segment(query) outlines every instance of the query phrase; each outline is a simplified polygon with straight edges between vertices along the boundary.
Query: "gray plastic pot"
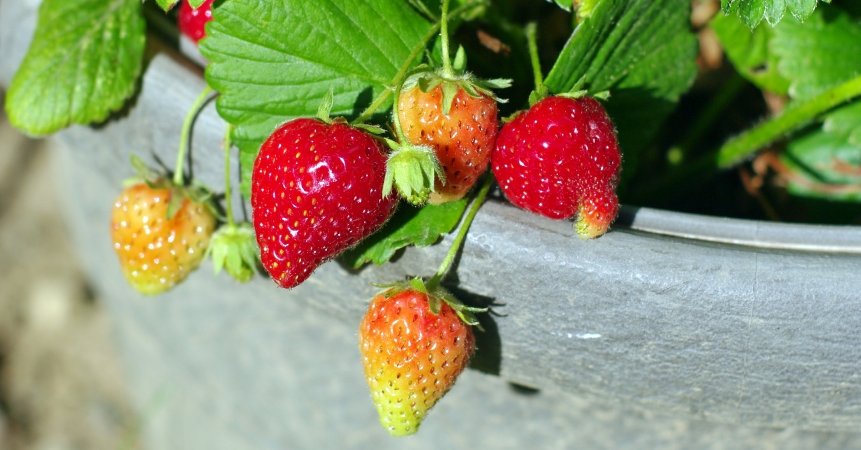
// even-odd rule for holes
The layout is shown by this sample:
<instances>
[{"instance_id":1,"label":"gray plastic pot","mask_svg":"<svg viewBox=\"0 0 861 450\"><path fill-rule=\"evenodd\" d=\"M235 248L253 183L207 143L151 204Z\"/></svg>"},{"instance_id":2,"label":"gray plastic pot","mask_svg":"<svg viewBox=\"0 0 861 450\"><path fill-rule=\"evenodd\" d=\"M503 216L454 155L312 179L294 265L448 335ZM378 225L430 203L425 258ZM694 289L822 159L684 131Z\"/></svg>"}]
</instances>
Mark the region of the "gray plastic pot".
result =
<instances>
[{"instance_id":1,"label":"gray plastic pot","mask_svg":"<svg viewBox=\"0 0 861 450\"><path fill-rule=\"evenodd\" d=\"M352 274L332 262L299 288L285 292L264 278L242 286L205 268L166 296L144 299L127 287L117 266L106 230L112 201L128 169L129 154L172 161L183 115L203 86L198 68L174 56L160 55L148 67L141 92L128 114L98 128L74 127L57 135L66 148L57 155L68 221L86 267L113 316L133 395L141 411L145 442L154 449L407 448L591 448L738 448L771 445L783 448L861 447L861 255L861 228L776 224L697 216L640 208L626 208L612 233L588 243L574 238L570 223L545 220L499 202L488 202L475 221L456 270L458 292L473 299L493 300L495 314L487 317L474 366L431 414L417 437L392 441L378 425L362 378L355 331L376 283L434 270L448 246L408 250L393 264ZM0 82L7 86L32 29L33 3L0 0L0 47L4 53ZM221 124L211 104L197 121L194 137L194 175L212 186L221 186Z\"/></svg>"}]
</instances>

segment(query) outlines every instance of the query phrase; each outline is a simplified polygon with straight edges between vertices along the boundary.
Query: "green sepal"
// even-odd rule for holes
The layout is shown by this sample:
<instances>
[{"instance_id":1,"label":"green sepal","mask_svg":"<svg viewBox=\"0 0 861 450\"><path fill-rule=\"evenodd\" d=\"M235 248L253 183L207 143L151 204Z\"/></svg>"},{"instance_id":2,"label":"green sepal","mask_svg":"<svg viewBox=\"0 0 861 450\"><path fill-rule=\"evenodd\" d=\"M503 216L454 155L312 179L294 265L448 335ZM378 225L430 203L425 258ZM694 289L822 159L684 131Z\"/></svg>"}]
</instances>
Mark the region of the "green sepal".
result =
<instances>
[{"instance_id":1,"label":"green sepal","mask_svg":"<svg viewBox=\"0 0 861 450\"><path fill-rule=\"evenodd\" d=\"M253 228L248 222L235 225L224 225L215 232L210 242L206 255L212 259L215 274L219 274L223 270L239 282L244 283L250 281L258 270L259 265L259 256Z\"/></svg>"},{"instance_id":2,"label":"green sepal","mask_svg":"<svg viewBox=\"0 0 861 450\"><path fill-rule=\"evenodd\" d=\"M402 145L386 138L387 144L395 150L389 155L382 193L384 197L389 196L393 189L397 189L399 195L410 203L417 206L426 203L430 194L435 190L435 183L437 179L445 185L445 174L432 148L427 146Z\"/></svg>"},{"instance_id":3,"label":"green sepal","mask_svg":"<svg viewBox=\"0 0 861 450\"><path fill-rule=\"evenodd\" d=\"M379 294L386 298L389 298L408 290L412 290L426 295L428 300L428 307L430 312L435 315L440 313L443 303L447 304L454 311L461 321L468 325L476 327L480 330L484 331L475 314L488 312L488 308L471 307L464 304L446 289L438 285L438 280L434 278L428 281L419 277L413 277L405 281L387 283L376 283L371 285L385 290Z\"/></svg>"},{"instance_id":4,"label":"green sepal","mask_svg":"<svg viewBox=\"0 0 861 450\"><path fill-rule=\"evenodd\" d=\"M447 116L449 115L454 99L457 94L459 90L459 86L455 84L451 83L443 83L442 86L443 97L442 98L442 106L443 114ZM476 92L471 87L467 92L469 95L469 91Z\"/></svg>"},{"instance_id":5,"label":"green sepal","mask_svg":"<svg viewBox=\"0 0 861 450\"><path fill-rule=\"evenodd\" d=\"M330 88L326 95L322 99L318 109L316 117L325 123L332 124L331 113L332 109L334 105L334 91Z\"/></svg>"},{"instance_id":6,"label":"green sepal","mask_svg":"<svg viewBox=\"0 0 861 450\"><path fill-rule=\"evenodd\" d=\"M466 54L463 46L459 46L452 64L453 69L457 73L462 73L465 71L467 63Z\"/></svg>"},{"instance_id":7,"label":"green sepal","mask_svg":"<svg viewBox=\"0 0 861 450\"><path fill-rule=\"evenodd\" d=\"M376 125L363 123L357 124L351 124L352 127L356 128L374 135L379 136L385 134L386 130L381 127Z\"/></svg>"}]
</instances>

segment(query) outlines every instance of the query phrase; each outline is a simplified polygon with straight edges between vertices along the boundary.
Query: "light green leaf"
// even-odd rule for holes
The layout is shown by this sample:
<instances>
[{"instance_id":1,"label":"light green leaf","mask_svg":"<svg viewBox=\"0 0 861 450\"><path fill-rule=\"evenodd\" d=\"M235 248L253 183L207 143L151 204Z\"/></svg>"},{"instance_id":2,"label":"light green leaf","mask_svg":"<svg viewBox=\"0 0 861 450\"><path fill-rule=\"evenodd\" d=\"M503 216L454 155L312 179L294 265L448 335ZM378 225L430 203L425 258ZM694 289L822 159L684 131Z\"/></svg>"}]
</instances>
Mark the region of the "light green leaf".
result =
<instances>
[{"instance_id":1,"label":"light green leaf","mask_svg":"<svg viewBox=\"0 0 861 450\"><path fill-rule=\"evenodd\" d=\"M190 6L194 9L196 9L200 7L206 0L188 0Z\"/></svg>"},{"instance_id":2,"label":"light green leaf","mask_svg":"<svg viewBox=\"0 0 861 450\"><path fill-rule=\"evenodd\" d=\"M690 2L686 0L605 0L596 4L591 16L578 25L544 82L553 93L569 92L584 88L593 94L603 91L612 93L606 106L617 127L622 148L625 153L625 176L630 176L636 163L639 152L648 145L668 113L672 111L681 94L687 90L696 76L695 58L698 50L696 38L689 29Z\"/></svg>"},{"instance_id":3,"label":"light green leaf","mask_svg":"<svg viewBox=\"0 0 861 450\"><path fill-rule=\"evenodd\" d=\"M405 1L326 0L322 1L278 0L257 2L229 1L214 10L215 19L207 28L208 38L202 41L201 51L209 62L206 71L207 82L220 93L217 104L220 115L236 127L233 136L242 153L244 176L243 192L248 195L251 164L261 144L277 125L291 118L314 115L321 101L331 89L335 94L332 115L356 115L384 90L415 48L420 46L431 25Z\"/></svg>"},{"instance_id":4,"label":"light green leaf","mask_svg":"<svg viewBox=\"0 0 861 450\"><path fill-rule=\"evenodd\" d=\"M861 74L861 23L845 10L824 5L803 24L792 20L785 21L775 28L771 46L780 59L779 70L791 83L789 94L795 100L807 99ZM861 201L861 156L861 101L856 101L826 114L822 128L812 130L802 137L790 142L781 160L789 170L787 190L794 195L845 201Z\"/></svg>"},{"instance_id":5,"label":"light green leaf","mask_svg":"<svg viewBox=\"0 0 861 450\"><path fill-rule=\"evenodd\" d=\"M710 26L717 36L727 56L740 75L762 89L779 94L787 94L789 87L789 81L782 77L778 71L778 57L770 50L769 46L773 33L772 28L763 26L750 30L737 16L717 14L711 22Z\"/></svg>"},{"instance_id":6,"label":"light green leaf","mask_svg":"<svg viewBox=\"0 0 861 450\"><path fill-rule=\"evenodd\" d=\"M573 0L547 0L552 2L555 3L561 8L566 11L571 11L573 4Z\"/></svg>"},{"instance_id":7,"label":"light green leaf","mask_svg":"<svg viewBox=\"0 0 861 450\"><path fill-rule=\"evenodd\" d=\"M772 26L778 24L785 16L787 9L798 21L803 21L813 13L817 6L818 0L721 0L721 6L724 14L732 14L737 16L751 29L756 28L764 18ZM827 3L831 0L821 0Z\"/></svg>"},{"instance_id":8,"label":"light green leaf","mask_svg":"<svg viewBox=\"0 0 861 450\"><path fill-rule=\"evenodd\" d=\"M856 101L829 114L824 121L823 129L848 143L858 147L861 154L861 101Z\"/></svg>"},{"instance_id":9,"label":"light green leaf","mask_svg":"<svg viewBox=\"0 0 861 450\"><path fill-rule=\"evenodd\" d=\"M790 94L793 98L801 99L810 98L861 73L861 24L842 9L834 7L824 7L802 24L793 20L785 21L775 28L772 43L773 52L780 58L778 69L783 76L791 81Z\"/></svg>"},{"instance_id":10,"label":"light green leaf","mask_svg":"<svg viewBox=\"0 0 861 450\"><path fill-rule=\"evenodd\" d=\"M156 0L156 3L166 12L171 10L178 2L178 0Z\"/></svg>"},{"instance_id":11,"label":"light green leaf","mask_svg":"<svg viewBox=\"0 0 861 450\"><path fill-rule=\"evenodd\" d=\"M28 134L45 135L59 130L74 123L83 124L104 121L111 112L120 108L135 91L137 78L141 71L145 37L145 23L142 16L140 0L45 0L40 7L35 35L27 54L12 81L7 94L5 107L11 123Z\"/></svg>"},{"instance_id":12,"label":"light green leaf","mask_svg":"<svg viewBox=\"0 0 861 450\"><path fill-rule=\"evenodd\" d=\"M467 205L467 200L464 199L439 205L429 205L419 208L401 205L396 213L381 230L341 256L341 261L350 266L357 269L369 263L380 265L384 264L392 258L398 250L412 245L419 246L427 246L435 244L443 235L452 231L457 225Z\"/></svg>"}]
</instances>

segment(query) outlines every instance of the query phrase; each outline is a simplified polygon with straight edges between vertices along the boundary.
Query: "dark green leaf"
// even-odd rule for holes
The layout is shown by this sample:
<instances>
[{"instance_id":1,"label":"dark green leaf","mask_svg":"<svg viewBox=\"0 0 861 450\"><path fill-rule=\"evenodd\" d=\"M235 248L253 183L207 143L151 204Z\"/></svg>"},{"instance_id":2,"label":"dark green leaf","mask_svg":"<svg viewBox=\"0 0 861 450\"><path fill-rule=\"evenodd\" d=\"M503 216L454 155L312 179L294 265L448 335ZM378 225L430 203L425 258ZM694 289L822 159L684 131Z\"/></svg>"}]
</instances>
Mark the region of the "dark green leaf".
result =
<instances>
[{"instance_id":1,"label":"dark green leaf","mask_svg":"<svg viewBox=\"0 0 861 450\"><path fill-rule=\"evenodd\" d=\"M689 22L690 4L689 0L604 0L596 5L590 17L582 22L572 35L546 79L546 84L553 93L562 93L584 88L593 94L603 91L612 92L607 107L618 129L622 148L626 152L624 173L630 175L636 163L637 155L650 141L668 113L672 110L680 95L689 88L696 74L697 40L691 31Z\"/></svg>"},{"instance_id":2,"label":"dark green leaf","mask_svg":"<svg viewBox=\"0 0 861 450\"><path fill-rule=\"evenodd\" d=\"M787 94L789 87L789 82L778 73L778 58L770 49L769 45L773 34L772 28L762 26L751 31L737 16L719 14L711 21L710 26L717 36L727 56L737 70L744 78L765 90L780 94Z\"/></svg>"},{"instance_id":3,"label":"dark green leaf","mask_svg":"<svg viewBox=\"0 0 861 450\"><path fill-rule=\"evenodd\" d=\"M849 143L840 136L820 130L815 130L807 135L792 141L780 159L788 170L783 174L789 192L796 196L852 202L861 202L861 148Z\"/></svg>"},{"instance_id":4,"label":"dark green leaf","mask_svg":"<svg viewBox=\"0 0 861 450\"><path fill-rule=\"evenodd\" d=\"M142 16L140 0L45 0L40 7L35 36L25 58L14 77L7 93L6 108L11 123L29 134L42 135L57 131L73 123L84 124L103 121L112 112L120 108L135 91L137 78L140 74L145 40L145 23Z\"/></svg>"},{"instance_id":5,"label":"dark green leaf","mask_svg":"<svg viewBox=\"0 0 861 450\"><path fill-rule=\"evenodd\" d=\"M464 199L440 205L430 205L420 208L401 205L395 215L382 229L342 256L342 261L354 268L359 268L369 263L380 265L389 261L397 251L410 245L423 246L434 245L443 235L452 231L456 226L467 205L467 201Z\"/></svg>"},{"instance_id":6,"label":"dark green leaf","mask_svg":"<svg viewBox=\"0 0 861 450\"><path fill-rule=\"evenodd\" d=\"M243 167L246 173L243 189L247 195L250 166L260 145L278 124L295 117L314 115L321 100L331 88L335 93L333 115L356 115L385 89L414 48L420 46L431 25L405 1L328 0L324 1L280 0L260 2L228 1L214 11L215 19L207 28L208 38L202 42L201 50L209 61L205 76L211 86L220 92L217 104L220 115L235 126L234 138L242 153Z\"/></svg>"}]
</instances>

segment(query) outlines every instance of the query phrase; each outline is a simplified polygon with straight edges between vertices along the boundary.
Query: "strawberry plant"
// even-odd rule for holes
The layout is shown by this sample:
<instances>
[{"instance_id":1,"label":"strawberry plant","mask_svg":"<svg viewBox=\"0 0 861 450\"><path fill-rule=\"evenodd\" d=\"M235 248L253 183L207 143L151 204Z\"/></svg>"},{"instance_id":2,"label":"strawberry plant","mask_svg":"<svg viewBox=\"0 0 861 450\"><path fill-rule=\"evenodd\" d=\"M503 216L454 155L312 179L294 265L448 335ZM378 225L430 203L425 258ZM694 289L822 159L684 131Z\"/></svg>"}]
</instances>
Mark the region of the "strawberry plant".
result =
<instances>
[{"instance_id":1,"label":"strawberry plant","mask_svg":"<svg viewBox=\"0 0 861 450\"><path fill-rule=\"evenodd\" d=\"M383 425L395 435L414 433L425 414L450 387L473 353L473 313L482 312L455 299L442 285L472 221L487 195L553 220L571 220L571 237L599 238L610 230L622 202L746 218L860 223L861 202L861 6L850 0L477 0L306 1L185 0L176 11L177 0L43 0L33 43L10 85L5 106L12 124L33 136L49 134L75 124L100 124L130 106L146 61L147 28L167 36L181 31L198 43L206 61L205 80L217 94L217 110L230 129L225 141L225 197L199 190L181 169L185 150L181 145L174 177L148 175L119 197L111 232L128 280L144 293L159 293L185 278L204 256L242 282L255 277L259 260L276 285L291 289L313 276L316 267L334 258L352 269L389 263L403 248L435 245L461 225L437 275L391 284L373 301L360 331L365 370ZM230 194L235 181L252 208L252 223L235 222ZM432 361L418 371L400 370L417 354ZM231 177L229 152L238 148L241 177ZM428 369L435 370L442 387L427 393ZM438 343L454 336L458 344L441 357ZM398 320L414 324L419 336L392 325ZM195 255L190 259L173 258L181 252Z\"/></svg>"}]
</instances>

